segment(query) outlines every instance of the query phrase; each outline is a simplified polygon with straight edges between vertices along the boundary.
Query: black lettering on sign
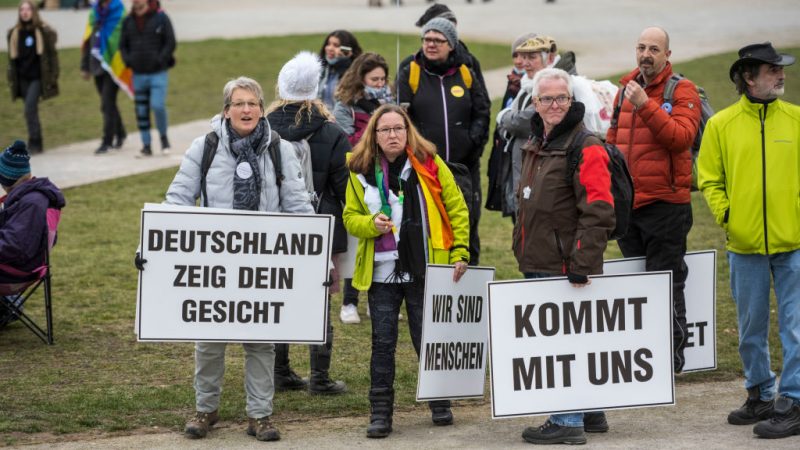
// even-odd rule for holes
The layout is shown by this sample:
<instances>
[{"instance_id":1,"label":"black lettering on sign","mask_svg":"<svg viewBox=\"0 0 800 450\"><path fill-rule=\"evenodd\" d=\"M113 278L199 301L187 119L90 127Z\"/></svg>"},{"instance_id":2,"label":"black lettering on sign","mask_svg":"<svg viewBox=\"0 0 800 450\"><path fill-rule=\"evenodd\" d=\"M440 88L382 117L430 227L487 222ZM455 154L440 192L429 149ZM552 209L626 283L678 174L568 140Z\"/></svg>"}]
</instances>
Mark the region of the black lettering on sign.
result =
<instances>
[{"instance_id":1,"label":"black lettering on sign","mask_svg":"<svg viewBox=\"0 0 800 450\"><path fill-rule=\"evenodd\" d=\"M285 302L251 301L245 300L237 301L215 300L198 300L188 299L183 301L181 312L183 321L189 323L201 322L206 323L214 322L215 323L266 324L270 323L279 324L281 312Z\"/></svg>"},{"instance_id":2,"label":"black lettering on sign","mask_svg":"<svg viewBox=\"0 0 800 450\"><path fill-rule=\"evenodd\" d=\"M154 229L150 229L148 237L148 251L160 251L164 244L164 238L163 231Z\"/></svg>"},{"instance_id":3,"label":"black lettering on sign","mask_svg":"<svg viewBox=\"0 0 800 450\"><path fill-rule=\"evenodd\" d=\"M433 305L432 303L432 322L448 322L452 320L452 306L453 300L451 295L437 294L432 296Z\"/></svg>"},{"instance_id":4,"label":"black lettering on sign","mask_svg":"<svg viewBox=\"0 0 800 450\"><path fill-rule=\"evenodd\" d=\"M525 358L514 358L512 362L513 382L515 391L536 389L542 389L544 380L547 389L556 388L555 371L556 363L561 363L562 379L562 387L571 387L571 366L577 357L573 354L564 354L552 356L554 355L530 357L526 367ZM543 368L543 361L546 380L542 378Z\"/></svg>"},{"instance_id":5,"label":"black lettering on sign","mask_svg":"<svg viewBox=\"0 0 800 450\"><path fill-rule=\"evenodd\" d=\"M652 376L652 367L646 359L652 358L652 354L649 349L643 348L633 352L630 350L593 353L588 353L588 363L589 379L592 384L597 385L603 385L609 383L615 384L632 382L634 376L638 382L648 381ZM636 365L640 370L634 371Z\"/></svg>"},{"instance_id":6,"label":"black lettering on sign","mask_svg":"<svg viewBox=\"0 0 800 450\"><path fill-rule=\"evenodd\" d=\"M174 267L177 273L173 282L173 287L202 287L225 288L225 266L197 266L175 265Z\"/></svg>"},{"instance_id":7,"label":"black lettering on sign","mask_svg":"<svg viewBox=\"0 0 800 450\"><path fill-rule=\"evenodd\" d=\"M481 296L468 296L460 295L457 302L458 308L456 319L458 323L480 323L482 316L482 308L483 300Z\"/></svg>"},{"instance_id":8,"label":"black lettering on sign","mask_svg":"<svg viewBox=\"0 0 800 450\"><path fill-rule=\"evenodd\" d=\"M527 304L523 313L522 305L515 305L515 335L517 338L526 337L531 337L536 336L531 321L531 317L535 307L535 304ZM522 335L524 331L525 336Z\"/></svg>"},{"instance_id":9,"label":"black lettering on sign","mask_svg":"<svg viewBox=\"0 0 800 450\"><path fill-rule=\"evenodd\" d=\"M687 323L687 330L688 328L686 348L690 348L695 346L695 341L694 339L695 333L693 329L697 328L697 339L696 346L705 346L705 329L708 325L708 321L701 321L703 322Z\"/></svg>"},{"instance_id":10,"label":"black lettering on sign","mask_svg":"<svg viewBox=\"0 0 800 450\"><path fill-rule=\"evenodd\" d=\"M239 279L238 288L244 288L267 289L293 289L293 279L294 267L287 268L281 267L239 267Z\"/></svg>"}]
</instances>

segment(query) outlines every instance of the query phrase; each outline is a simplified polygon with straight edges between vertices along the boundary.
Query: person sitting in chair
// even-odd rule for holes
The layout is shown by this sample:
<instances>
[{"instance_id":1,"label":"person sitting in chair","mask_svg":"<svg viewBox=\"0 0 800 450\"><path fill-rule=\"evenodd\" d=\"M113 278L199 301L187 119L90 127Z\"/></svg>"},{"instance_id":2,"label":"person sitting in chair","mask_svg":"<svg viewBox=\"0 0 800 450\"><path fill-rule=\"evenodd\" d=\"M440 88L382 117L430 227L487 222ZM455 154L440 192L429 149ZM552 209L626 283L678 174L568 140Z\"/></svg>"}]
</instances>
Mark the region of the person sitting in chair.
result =
<instances>
[{"instance_id":1,"label":"person sitting in chair","mask_svg":"<svg viewBox=\"0 0 800 450\"><path fill-rule=\"evenodd\" d=\"M48 246L47 231L47 208L62 209L65 205L65 199L61 191L47 178L36 178L31 175L30 156L24 142L17 141L0 153L0 184L6 195L0 198L0 283L20 281L18 277L3 271L4 266L26 273L32 272L43 264ZM0 308L0 327L17 317L3 317L10 314L6 308ZM0 301L19 302L18 296L0 296Z\"/></svg>"}]
</instances>

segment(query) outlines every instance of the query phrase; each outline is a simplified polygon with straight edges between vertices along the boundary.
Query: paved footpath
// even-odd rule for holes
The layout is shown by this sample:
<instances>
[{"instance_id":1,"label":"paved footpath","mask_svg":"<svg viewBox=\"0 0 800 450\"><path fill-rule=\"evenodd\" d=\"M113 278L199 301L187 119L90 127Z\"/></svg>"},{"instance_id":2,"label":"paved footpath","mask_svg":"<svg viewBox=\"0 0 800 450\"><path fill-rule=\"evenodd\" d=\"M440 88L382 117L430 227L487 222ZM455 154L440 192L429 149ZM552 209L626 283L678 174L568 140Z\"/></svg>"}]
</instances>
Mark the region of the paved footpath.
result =
<instances>
[{"instance_id":1,"label":"paved footpath","mask_svg":"<svg viewBox=\"0 0 800 450\"><path fill-rule=\"evenodd\" d=\"M394 416L394 432L387 439L375 440L366 438L367 412L357 417L320 418L290 423L276 422L282 434L282 441L261 444L245 434L246 423L221 422L204 440L188 440L177 430L141 430L144 434L68 442L55 436L48 442L23 448L28 449L59 449L63 450L104 449L277 449L317 448L332 449L400 449L447 448L470 449L497 448L532 448L520 438L522 430L528 426L541 424L544 417L491 420L490 404L454 407L455 425L450 427L435 427L431 424L427 406L420 406L410 411L396 412ZM741 381L678 384L676 406L612 411L607 412L611 431L603 434L588 434L588 449L703 449L800 449L800 436L777 440L765 440L754 437L751 426L733 426L726 423L727 412L740 405L744 394Z\"/></svg>"},{"instance_id":2,"label":"paved footpath","mask_svg":"<svg viewBox=\"0 0 800 450\"><path fill-rule=\"evenodd\" d=\"M532 31L555 36L560 46L577 52L578 70L587 76L599 77L634 67L634 45L640 31L647 26L657 24L670 31L674 62L736 49L747 43L771 40L777 46L800 45L800 3L796 0L769 0L759 3L748 0L582 0L559 0L553 4L546 4L541 0L494 0L489 3L474 2L470 4L452 0L447 2L458 18L461 37L466 41L481 40L509 43L523 32ZM325 33L335 28L410 33L419 31L412 25L428 5L422 0L405 0L403 7L366 8L367 0L239 0L230 3L213 0L162 0L172 18L180 42L217 37L238 37L300 33ZM170 126L173 154L168 157L134 158L141 145L138 134L132 129L122 151L99 157L92 155L100 140L87 141L49 149L45 154L35 156L33 163L35 172L53 179L56 184L65 188L178 165L182 155L193 139L209 132L208 119ZM44 11L42 16L58 30L60 47L78 47L85 25L87 10ZM499 69L485 73L489 90L493 97L500 96L505 88L505 76L509 69ZM0 10L0 24L12 24L15 19L15 9ZM132 107L129 101L122 99L119 107ZM0 50L5 50L6 40L0 40ZM216 111L208 111L209 119Z\"/></svg>"},{"instance_id":3,"label":"paved footpath","mask_svg":"<svg viewBox=\"0 0 800 450\"><path fill-rule=\"evenodd\" d=\"M577 51L579 71L594 78L634 67L634 44L642 27L659 24L670 32L673 62L736 49L745 44L769 40L779 47L800 45L800 3L796 0L670 0L559 0L554 4L546 4L541 0L497 0L471 3L446 1L458 17L461 36L465 41L482 40L509 43L518 35L529 30L555 36L562 47ZM279 423L284 439L278 443L261 444L244 435L244 424L223 423L204 441L188 441L175 430L144 430L132 436L90 439L85 436L42 436L36 440L45 443L24 448L102 449L143 448L301 448L500 448L527 447L519 435L525 426L541 422L542 418L491 421L489 405L467 405L456 406L456 426L433 429L424 406L395 414L395 431L388 440L369 440L364 437L366 415L359 417L324 418L292 423ZM335 28L410 33L418 32L412 25L428 5L422 0L404 0L404 8L366 8L366 0L239 0L230 3L217 0L162 0L174 23L180 41L235 37L327 32ZM743 402L742 381L677 385L677 406L609 412L612 429L606 434L589 436L589 448L696 448L700 449L763 448L800 448L800 436L776 441L754 439L750 427L735 427L725 424L726 413ZM34 173L50 177L61 187L75 186L178 165L191 140L208 132L208 119L169 127L174 153L145 159L134 158L141 145L136 132L131 132L123 150L99 157L91 153L100 143L96 140L76 143L52 149L33 158ZM86 11L44 11L43 17L58 29L62 48L78 46L85 23ZM504 91L506 68L485 73L490 93L497 97ZM10 25L15 19L15 10L0 10L0 24ZM130 107L123 100L120 107Z\"/></svg>"}]
</instances>

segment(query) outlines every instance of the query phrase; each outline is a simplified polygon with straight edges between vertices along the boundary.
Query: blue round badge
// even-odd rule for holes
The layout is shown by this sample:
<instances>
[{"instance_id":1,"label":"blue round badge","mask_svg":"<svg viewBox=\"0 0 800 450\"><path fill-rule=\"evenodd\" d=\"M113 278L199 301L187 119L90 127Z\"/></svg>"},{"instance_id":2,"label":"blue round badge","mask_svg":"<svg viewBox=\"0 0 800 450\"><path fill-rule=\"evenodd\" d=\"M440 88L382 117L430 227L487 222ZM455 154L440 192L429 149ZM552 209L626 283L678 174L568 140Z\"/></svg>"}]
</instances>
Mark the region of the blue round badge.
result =
<instances>
[{"instance_id":1,"label":"blue round badge","mask_svg":"<svg viewBox=\"0 0 800 450\"><path fill-rule=\"evenodd\" d=\"M671 104L672 103L664 103L661 105L661 109L663 109L667 114L671 114L673 108Z\"/></svg>"}]
</instances>

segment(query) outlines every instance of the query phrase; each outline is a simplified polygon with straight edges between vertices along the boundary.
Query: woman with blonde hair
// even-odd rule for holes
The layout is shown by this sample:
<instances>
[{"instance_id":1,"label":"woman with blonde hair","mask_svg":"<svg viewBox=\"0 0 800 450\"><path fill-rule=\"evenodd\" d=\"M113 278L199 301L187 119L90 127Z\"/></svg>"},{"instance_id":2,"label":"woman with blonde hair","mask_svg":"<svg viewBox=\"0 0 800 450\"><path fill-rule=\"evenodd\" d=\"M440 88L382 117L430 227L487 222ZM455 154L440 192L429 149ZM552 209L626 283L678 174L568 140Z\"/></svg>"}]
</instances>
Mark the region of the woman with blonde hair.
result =
<instances>
[{"instance_id":1,"label":"woman with blonde hair","mask_svg":"<svg viewBox=\"0 0 800 450\"><path fill-rule=\"evenodd\" d=\"M376 109L349 161L350 181L347 185L347 200L343 217L348 232L359 239L353 281L353 288L367 290L372 322L372 351L370 365L371 386L369 394L371 413L366 435L371 438L382 438L391 434L394 395L395 355L398 333L398 315L401 303L405 300L410 334L415 350L419 356L422 325L425 269L427 264L455 264L453 280L457 282L467 270L469 233L468 211L463 196L446 164L437 154L435 146L420 135L403 109L396 105L388 104ZM429 401L434 425L449 425L453 423L450 401Z\"/></svg>"},{"instance_id":2,"label":"woman with blonde hair","mask_svg":"<svg viewBox=\"0 0 800 450\"><path fill-rule=\"evenodd\" d=\"M345 155L351 148L346 135L334 122L333 116L317 95L321 66L319 59L311 52L301 52L283 66L278 76L278 99L267 108L267 119L273 129L284 139L291 141L306 141L310 149L314 191L318 200L317 213L330 214L335 218L333 241L334 265L339 266L339 255L347 251L347 237L342 221L342 217L348 173L345 163ZM346 391L345 382L332 380L329 375L333 342L333 328L330 320L325 345L311 345L310 374L308 383L300 377L290 368L288 344L276 344L275 384L277 390L294 390L307 388L311 394L340 394Z\"/></svg>"}]
</instances>

